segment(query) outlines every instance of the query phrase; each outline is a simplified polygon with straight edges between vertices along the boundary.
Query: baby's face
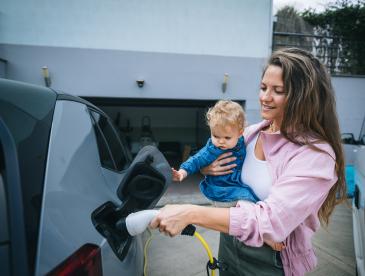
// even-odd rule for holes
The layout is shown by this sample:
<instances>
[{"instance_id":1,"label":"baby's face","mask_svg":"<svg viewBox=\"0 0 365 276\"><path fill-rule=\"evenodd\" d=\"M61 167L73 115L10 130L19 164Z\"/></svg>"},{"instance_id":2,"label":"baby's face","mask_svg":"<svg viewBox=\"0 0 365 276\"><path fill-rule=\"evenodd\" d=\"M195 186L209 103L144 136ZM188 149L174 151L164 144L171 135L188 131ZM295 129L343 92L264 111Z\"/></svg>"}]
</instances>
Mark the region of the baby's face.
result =
<instances>
[{"instance_id":1,"label":"baby's face","mask_svg":"<svg viewBox=\"0 0 365 276\"><path fill-rule=\"evenodd\" d=\"M238 139L242 136L243 132L243 130L236 126L232 126L226 125L228 126L217 126L211 127L210 126L212 143L217 147L224 150L233 148L237 145Z\"/></svg>"}]
</instances>

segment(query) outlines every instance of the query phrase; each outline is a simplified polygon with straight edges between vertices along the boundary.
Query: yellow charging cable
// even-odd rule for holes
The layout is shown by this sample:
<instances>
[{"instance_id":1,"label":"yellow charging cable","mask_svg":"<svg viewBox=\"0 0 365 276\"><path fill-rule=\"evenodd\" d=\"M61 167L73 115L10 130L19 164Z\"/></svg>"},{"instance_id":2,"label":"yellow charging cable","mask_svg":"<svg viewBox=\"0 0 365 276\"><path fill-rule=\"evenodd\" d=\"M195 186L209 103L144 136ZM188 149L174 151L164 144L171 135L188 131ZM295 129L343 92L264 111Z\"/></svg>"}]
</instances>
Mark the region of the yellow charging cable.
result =
<instances>
[{"instance_id":1,"label":"yellow charging cable","mask_svg":"<svg viewBox=\"0 0 365 276\"><path fill-rule=\"evenodd\" d=\"M147 268L148 260L148 256L147 252L150 245L151 239L152 241L153 234L150 230L149 228L148 231L150 235L145 244L144 249L144 264L143 275L146 276L147 276Z\"/></svg>"},{"instance_id":2,"label":"yellow charging cable","mask_svg":"<svg viewBox=\"0 0 365 276\"><path fill-rule=\"evenodd\" d=\"M195 230L194 235L200 242L201 242L207 253L209 258L209 261L213 266L214 262L214 258L213 258L211 250L209 246L203 237L196 231ZM215 276L215 270L212 270L212 276Z\"/></svg>"},{"instance_id":3,"label":"yellow charging cable","mask_svg":"<svg viewBox=\"0 0 365 276\"><path fill-rule=\"evenodd\" d=\"M213 270L211 276L215 276L215 269L218 268L218 264L217 260L213 257L212 252L208 244L205 240L196 230L195 226L191 225L189 225L183 230L182 235L184 235L195 236L201 243L205 249L207 253L209 258L209 262L207 266L207 273L209 276L209 269ZM147 266L148 262L147 258L148 256L147 251L153 236L152 232L148 229L150 236L147 240L144 247L144 276L147 276ZM209 268L209 263L210 263L211 266Z\"/></svg>"}]
</instances>

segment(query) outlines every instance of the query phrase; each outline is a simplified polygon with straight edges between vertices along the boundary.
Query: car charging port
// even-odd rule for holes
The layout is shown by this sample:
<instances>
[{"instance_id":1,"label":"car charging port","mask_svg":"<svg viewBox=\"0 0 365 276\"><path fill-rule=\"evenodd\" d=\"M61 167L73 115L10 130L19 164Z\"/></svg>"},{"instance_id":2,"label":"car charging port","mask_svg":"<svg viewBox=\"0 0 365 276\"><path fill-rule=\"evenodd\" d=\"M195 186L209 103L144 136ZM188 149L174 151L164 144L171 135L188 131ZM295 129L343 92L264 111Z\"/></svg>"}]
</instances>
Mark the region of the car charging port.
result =
<instances>
[{"instance_id":1,"label":"car charging port","mask_svg":"<svg viewBox=\"0 0 365 276\"><path fill-rule=\"evenodd\" d=\"M118 220L120 225L120 219L126 216L126 214L122 214L121 210L112 202L108 201L103 204L93 211L92 216L91 214L92 222L96 229L102 236L106 238L113 251L120 260L123 261L127 253L129 248L132 241L132 237L128 234L127 230L123 231L123 228L117 226Z\"/></svg>"},{"instance_id":2,"label":"car charging port","mask_svg":"<svg viewBox=\"0 0 365 276\"><path fill-rule=\"evenodd\" d=\"M110 201L106 202L93 211L91 215L92 222L98 232L107 239L108 243L118 258L123 261L130 247L133 237L128 232L126 225L126 220L127 216L135 212L152 209L165 191L172 178L171 173L171 167L161 153L155 147L147 146L140 150L140 151L131 165L126 172L117 190L117 195L121 202L120 207ZM136 235L141 234L134 231L132 232Z\"/></svg>"}]
</instances>

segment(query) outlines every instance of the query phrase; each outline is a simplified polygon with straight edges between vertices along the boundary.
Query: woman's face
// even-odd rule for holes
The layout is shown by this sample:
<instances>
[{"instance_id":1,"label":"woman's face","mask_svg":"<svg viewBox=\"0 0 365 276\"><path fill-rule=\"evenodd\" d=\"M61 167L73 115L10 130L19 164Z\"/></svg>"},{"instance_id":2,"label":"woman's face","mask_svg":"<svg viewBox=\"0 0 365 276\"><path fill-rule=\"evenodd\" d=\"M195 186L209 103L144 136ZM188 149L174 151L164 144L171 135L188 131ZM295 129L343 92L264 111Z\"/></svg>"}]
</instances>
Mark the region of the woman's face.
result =
<instances>
[{"instance_id":1,"label":"woman's face","mask_svg":"<svg viewBox=\"0 0 365 276\"><path fill-rule=\"evenodd\" d=\"M269 65L266 70L261 81L260 91L259 98L261 106L261 114L262 118L268 120L273 121L276 128L280 128L280 127L284 112L284 107L286 100L286 94L284 90L284 85L282 75L282 70L279 66Z\"/></svg>"}]
</instances>

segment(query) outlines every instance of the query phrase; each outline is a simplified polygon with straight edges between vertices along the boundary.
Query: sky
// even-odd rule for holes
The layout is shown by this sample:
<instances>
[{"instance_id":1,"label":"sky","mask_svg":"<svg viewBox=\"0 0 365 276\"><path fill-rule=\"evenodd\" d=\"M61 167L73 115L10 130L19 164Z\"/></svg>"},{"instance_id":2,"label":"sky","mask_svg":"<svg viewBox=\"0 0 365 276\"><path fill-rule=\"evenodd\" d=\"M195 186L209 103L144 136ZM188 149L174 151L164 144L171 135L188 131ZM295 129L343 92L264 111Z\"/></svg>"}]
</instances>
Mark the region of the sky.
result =
<instances>
[{"instance_id":1,"label":"sky","mask_svg":"<svg viewBox=\"0 0 365 276\"><path fill-rule=\"evenodd\" d=\"M318 11L323 11L325 7L329 2L334 2L330 0L301 0L303 1L297 0L273 0L273 10L274 14L275 14L277 10L287 5L294 6L298 11L302 11L307 8L312 8Z\"/></svg>"}]
</instances>

